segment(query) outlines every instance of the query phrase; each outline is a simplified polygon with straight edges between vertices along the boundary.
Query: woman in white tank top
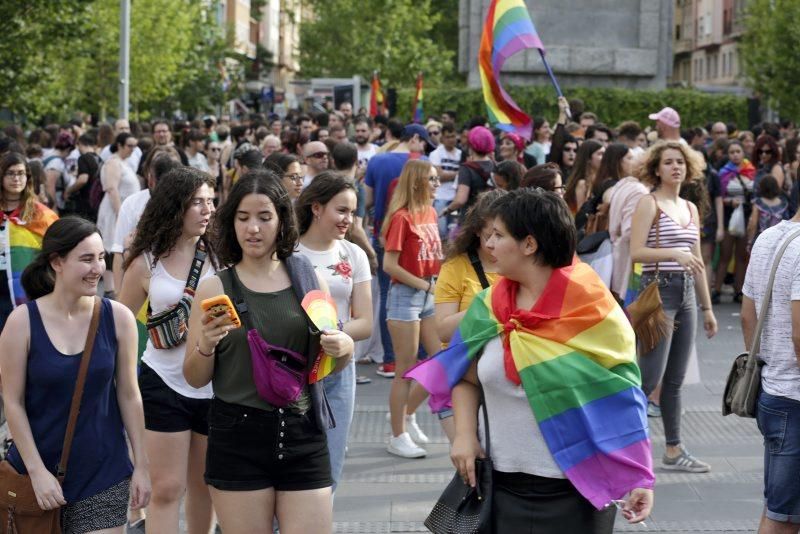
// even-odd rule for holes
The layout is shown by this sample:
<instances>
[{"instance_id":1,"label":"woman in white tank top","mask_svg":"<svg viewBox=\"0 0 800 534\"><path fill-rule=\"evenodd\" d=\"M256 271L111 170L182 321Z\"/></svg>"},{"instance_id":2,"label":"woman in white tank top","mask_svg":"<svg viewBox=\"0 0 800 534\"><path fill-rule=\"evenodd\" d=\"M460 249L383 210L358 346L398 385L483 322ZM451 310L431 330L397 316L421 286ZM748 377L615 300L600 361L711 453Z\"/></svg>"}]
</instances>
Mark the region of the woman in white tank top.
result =
<instances>
[{"instance_id":1,"label":"woman in white tank top","mask_svg":"<svg viewBox=\"0 0 800 534\"><path fill-rule=\"evenodd\" d=\"M186 494L186 516L189 534L208 533L213 524L214 516L209 492L203 478L208 430L207 414L212 393L211 385L196 389L187 384L182 371L188 327L188 316L194 291L187 287L187 278L193 276L195 289L199 281L215 274L216 259L205 233L214 210L214 178L204 172L188 167L180 167L169 172L157 185L137 227L129 253L124 262L124 272L120 301L137 314L149 298L149 317L174 309L180 302L187 307L185 328L150 330L139 376L145 414L145 441L150 460L150 474L153 486L153 497L147 510L147 526L158 532L179 532L180 499Z\"/></svg>"},{"instance_id":2,"label":"woman in white tank top","mask_svg":"<svg viewBox=\"0 0 800 534\"><path fill-rule=\"evenodd\" d=\"M700 245L699 220L697 206L679 197L684 180L702 179L703 163L701 157L687 146L676 142L662 142L653 146L645 156L640 176L643 183L654 188L653 193L645 196L640 200L633 215L630 243L631 261L643 263L642 289L657 279L664 312L675 325L648 353L639 355L643 392L649 396L661 381L660 403L666 441L666 452L661 462L664 469L699 473L708 471L710 466L691 455L683 446L680 431L681 405L681 389L695 341L697 318L697 292L703 313L703 321L707 337L716 335L717 323L713 312Z\"/></svg>"}]
</instances>

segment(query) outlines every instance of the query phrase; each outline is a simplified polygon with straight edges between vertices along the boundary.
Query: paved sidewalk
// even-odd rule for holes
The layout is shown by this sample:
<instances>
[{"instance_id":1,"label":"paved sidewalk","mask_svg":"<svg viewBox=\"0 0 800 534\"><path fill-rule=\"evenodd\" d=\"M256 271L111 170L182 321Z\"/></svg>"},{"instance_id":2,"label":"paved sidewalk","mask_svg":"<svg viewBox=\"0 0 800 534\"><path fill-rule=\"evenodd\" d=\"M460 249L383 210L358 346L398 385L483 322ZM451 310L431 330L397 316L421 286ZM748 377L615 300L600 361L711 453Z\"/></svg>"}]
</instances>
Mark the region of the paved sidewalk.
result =
<instances>
[{"instance_id":1,"label":"paved sidewalk","mask_svg":"<svg viewBox=\"0 0 800 534\"><path fill-rule=\"evenodd\" d=\"M658 468L663 450L663 432L660 420L650 418L657 479L655 509L646 527L618 522L617 532L756 532L762 506L762 441L754 421L720 414L720 400L731 361L743 348L737 305L727 304L716 307L721 332L712 340L707 340L701 328L698 334L698 349L702 383L685 387L682 433L685 444L697 457L713 465L709 474L687 474L664 471ZM390 381L374 374L375 366L359 366L359 374L368 374L373 380L372 384L358 386L356 411L343 478L337 491L334 508L335 533L393 533L426 532L423 521L453 473L449 459L447 441L434 417L425 409L420 410L417 421L432 440L426 459L406 460L389 455L385 450L390 428L385 419Z\"/></svg>"}]
</instances>

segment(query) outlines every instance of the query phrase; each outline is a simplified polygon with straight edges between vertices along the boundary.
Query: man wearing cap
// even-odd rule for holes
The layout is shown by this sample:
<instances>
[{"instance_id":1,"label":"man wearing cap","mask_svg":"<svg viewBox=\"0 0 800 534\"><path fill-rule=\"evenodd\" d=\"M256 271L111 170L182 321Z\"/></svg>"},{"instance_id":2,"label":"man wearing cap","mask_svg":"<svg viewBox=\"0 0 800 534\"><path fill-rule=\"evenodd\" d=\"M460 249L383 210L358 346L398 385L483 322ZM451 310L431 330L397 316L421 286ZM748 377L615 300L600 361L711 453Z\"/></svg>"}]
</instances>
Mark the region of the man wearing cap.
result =
<instances>
[{"instance_id":1,"label":"man wearing cap","mask_svg":"<svg viewBox=\"0 0 800 534\"><path fill-rule=\"evenodd\" d=\"M660 140L680 142L686 145L686 141L680 136L680 126L681 124L680 117L677 111L670 107L665 107L657 113L649 114L649 119L656 121L656 129Z\"/></svg>"},{"instance_id":2,"label":"man wearing cap","mask_svg":"<svg viewBox=\"0 0 800 534\"><path fill-rule=\"evenodd\" d=\"M491 156L495 149L495 140L490 130L482 126L475 126L469 131L468 139L470 158L459 170L457 178L457 186L455 199L440 213L440 217L444 217L457 210L459 211L459 221L463 222L466 212L474 203L478 194L494 186L491 176L494 166Z\"/></svg>"},{"instance_id":3,"label":"man wearing cap","mask_svg":"<svg viewBox=\"0 0 800 534\"><path fill-rule=\"evenodd\" d=\"M404 128L398 144L388 152L376 154L369 160L364 181L366 193L366 208L374 207L373 245L378 259L378 275L380 290L380 301L379 322L384 353L383 365L379 366L378 374L388 378L394 378L394 354L386 320L386 304L390 282L390 278L383 272L383 262L384 250L379 240L380 231L389 201L389 193L392 182L399 177L406 162L410 159L424 157L426 145L430 144L428 133L421 124L408 124Z\"/></svg>"}]
</instances>

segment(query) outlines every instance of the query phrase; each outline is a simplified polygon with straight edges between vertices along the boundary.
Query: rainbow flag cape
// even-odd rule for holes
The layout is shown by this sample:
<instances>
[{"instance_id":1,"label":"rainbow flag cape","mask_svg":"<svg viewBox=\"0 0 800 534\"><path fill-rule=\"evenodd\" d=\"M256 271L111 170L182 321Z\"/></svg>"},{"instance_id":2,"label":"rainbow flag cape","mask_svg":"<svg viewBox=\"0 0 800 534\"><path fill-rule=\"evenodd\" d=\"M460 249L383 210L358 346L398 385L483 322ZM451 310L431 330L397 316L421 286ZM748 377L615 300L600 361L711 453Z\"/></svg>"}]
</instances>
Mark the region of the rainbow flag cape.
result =
<instances>
[{"instance_id":1,"label":"rainbow flag cape","mask_svg":"<svg viewBox=\"0 0 800 534\"><path fill-rule=\"evenodd\" d=\"M16 307L28 301L21 283L21 276L23 271L34 259L42 247L42 239L48 227L58 219L58 215L47 207L37 202L36 207L36 213L32 221L27 223L20 217L19 208L8 215L0 213L0 217L8 220L11 224L6 225L7 233L7 247L6 254L10 259L6 271L12 303Z\"/></svg>"},{"instance_id":2,"label":"rainbow flag cape","mask_svg":"<svg viewBox=\"0 0 800 534\"><path fill-rule=\"evenodd\" d=\"M643 264L637 262L633 264L629 278L626 294L622 296L624 300L624 307L626 307L635 301L642 289L641 284L641 279L643 272Z\"/></svg>"},{"instance_id":3,"label":"rainbow flag cape","mask_svg":"<svg viewBox=\"0 0 800 534\"><path fill-rule=\"evenodd\" d=\"M486 17L478 55L479 67L484 98L488 112L490 121L503 131L516 133L528 141L532 138L532 122L530 117L523 112L501 85L499 79L502 67L507 59L521 50L535 48L544 53L544 47L533 24L526 6L523 0L492 0Z\"/></svg>"},{"instance_id":4,"label":"rainbow flag cape","mask_svg":"<svg viewBox=\"0 0 800 534\"><path fill-rule=\"evenodd\" d=\"M719 170L719 175L721 190L723 194L727 194L728 184L739 175L750 180L754 180L757 170L753 164L746 157L739 166L729 161L728 163Z\"/></svg>"},{"instance_id":5,"label":"rainbow flag cape","mask_svg":"<svg viewBox=\"0 0 800 534\"><path fill-rule=\"evenodd\" d=\"M635 340L633 331L623 311L589 265L576 261L573 265L554 270L540 298L532 310L515 310L517 283L504 278L475 297L448 348L411 369L403 376L415 379L430 392L432 406L445 406L452 390L488 341L499 335L503 336L505 370L510 381L521 383L545 441L557 464L578 491L598 509L638 487L653 488L654 480L646 411L647 400L640 387L640 375L635 359Z\"/></svg>"},{"instance_id":6,"label":"rainbow flag cape","mask_svg":"<svg viewBox=\"0 0 800 534\"><path fill-rule=\"evenodd\" d=\"M423 75L421 71L417 77L415 94L412 105L412 122L417 123L422 123L423 119Z\"/></svg>"},{"instance_id":7,"label":"rainbow flag cape","mask_svg":"<svg viewBox=\"0 0 800 534\"><path fill-rule=\"evenodd\" d=\"M384 110L384 96L381 87L379 76L377 71L374 71L371 83L370 103L369 114L371 118L373 118L380 114L383 114Z\"/></svg>"},{"instance_id":8,"label":"rainbow flag cape","mask_svg":"<svg viewBox=\"0 0 800 534\"><path fill-rule=\"evenodd\" d=\"M338 320L335 302L329 294L321 290L312 290L306 294L301 303L308 316L319 331L328 330L334 330L338 329ZM321 351L315 361L309 374L308 384L312 384L331 374L335 366L335 358Z\"/></svg>"}]
</instances>

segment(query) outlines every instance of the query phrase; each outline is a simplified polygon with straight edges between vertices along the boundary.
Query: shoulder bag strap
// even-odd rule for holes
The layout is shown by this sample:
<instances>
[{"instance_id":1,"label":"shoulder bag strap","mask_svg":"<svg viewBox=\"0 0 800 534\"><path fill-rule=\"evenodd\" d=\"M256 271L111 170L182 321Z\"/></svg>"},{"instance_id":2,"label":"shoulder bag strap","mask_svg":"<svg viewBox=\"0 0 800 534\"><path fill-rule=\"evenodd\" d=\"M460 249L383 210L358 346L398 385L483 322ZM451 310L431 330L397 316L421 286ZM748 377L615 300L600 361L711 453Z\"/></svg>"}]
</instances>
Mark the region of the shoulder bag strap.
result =
<instances>
[{"instance_id":1,"label":"shoulder bag strap","mask_svg":"<svg viewBox=\"0 0 800 534\"><path fill-rule=\"evenodd\" d=\"M57 477L62 479L65 475L70 454L72 442L82 399L87 374L92 354L95 339L98 328L102 301L95 296L91 320L81 361L76 384L71 403L67 426L60 461L57 472Z\"/></svg>"},{"instance_id":2,"label":"shoulder bag strap","mask_svg":"<svg viewBox=\"0 0 800 534\"><path fill-rule=\"evenodd\" d=\"M244 298L238 278L234 271L235 267L233 265L219 274L228 277L230 282L234 304L241 319L243 320L248 331L254 329L247 304Z\"/></svg>"},{"instance_id":3,"label":"shoulder bag strap","mask_svg":"<svg viewBox=\"0 0 800 534\"><path fill-rule=\"evenodd\" d=\"M197 243L194 257L184 290L184 294L188 295L193 298L196 290L205 260L207 256L206 248L204 243L201 238Z\"/></svg>"},{"instance_id":4,"label":"shoulder bag strap","mask_svg":"<svg viewBox=\"0 0 800 534\"><path fill-rule=\"evenodd\" d=\"M656 195L651 194L655 204L656 208L656 213L654 217L653 222L651 226L655 225L656 231L656 240L655 247L656 249L660 248L660 221L661 209L655 196ZM659 263L660 262L656 261L655 266L655 275L658 279L659 271Z\"/></svg>"},{"instance_id":5,"label":"shoulder bag strap","mask_svg":"<svg viewBox=\"0 0 800 534\"><path fill-rule=\"evenodd\" d=\"M490 285L485 273L481 262L479 256L475 250L469 250L468 255L470 261L478 277L482 287L484 289L488 288Z\"/></svg>"},{"instance_id":6,"label":"shoulder bag strap","mask_svg":"<svg viewBox=\"0 0 800 534\"><path fill-rule=\"evenodd\" d=\"M761 307L760 313L757 320L757 324L753 340L753 344L749 353L750 359L755 360L760 349L761 335L765 319L771 299L776 272L779 266L781 260L789 244L797 238L800 234L800 230L795 230L785 241L779 250L773 263L769 279L766 288Z\"/></svg>"},{"instance_id":7,"label":"shoulder bag strap","mask_svg":"<svg viewBox=\"0 0 800 534\"><path fill-rule=\"evenodd\" d=\"M485 449L486 457L491 458L491 446L488 411L483 387L479 379L478 381L478 385L480 396L479 403L479 407L482 407L484 426L484 433L486 445ZM484 348L481 348L476 357L476 363L479 362L483 354ZM476 364L476 376L477 374L477 363Z\"/></svg>"}]
</instances>

